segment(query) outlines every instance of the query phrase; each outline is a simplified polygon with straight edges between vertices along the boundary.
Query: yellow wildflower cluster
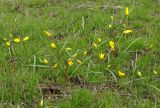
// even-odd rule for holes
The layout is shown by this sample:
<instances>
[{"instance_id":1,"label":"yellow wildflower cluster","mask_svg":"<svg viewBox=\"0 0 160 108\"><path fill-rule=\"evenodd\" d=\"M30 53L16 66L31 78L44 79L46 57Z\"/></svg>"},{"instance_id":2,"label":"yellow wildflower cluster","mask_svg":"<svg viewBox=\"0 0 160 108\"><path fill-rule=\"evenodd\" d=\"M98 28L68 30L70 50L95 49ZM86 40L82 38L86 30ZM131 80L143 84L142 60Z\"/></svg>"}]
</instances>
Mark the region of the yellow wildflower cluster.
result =
<instances>
[{"instance_id":1,"label":"yellow wildflower cluster","mask_svg":"<svg viewBox=\"0 0 160 108\"><path fill-rule=\"evenodd\" d=\"M12 41L13 43L17 43L18 45L22 40L24 42L29 40L29 36L24 36L22 39L20 36L14 37L11 33L10 35L10 39L5 37L3 37L3 41L4 41L7 47L11 47L12 43L11 45Z\"/></svg>"},{"instance_id":2,"label":"yellow wildflower cluster","mask_svg":"<svg viewBox=\"0 0 160 108\"><path fill-rule=\"evenodd\" d=\"M48 31L44 31L42 32L44 36L49 37L51 37L47 39L50 39L48 43L47 42L48 47L56 52L55 56L54 54L52 55L56 57L57 60L52 63L54 64L50 63L52 59L46 58L43 57L43 59L39 61L47 67L51 67L53 69L57 70L60 68L67 67L67 68L72 66L72 67L76 66L77 63L79 67L80 66L85 64L84 62L88 60L90 63L90 64L106 63L105 65L108 69L112 69L112 65L110 61L114 61L114 58L113 60L110 52L116 52L118 49L119 48L117 38L116 38L113 36L110 37L112 38L101 37L103 36L97 36L93 41L89 42L88 46L83 48L79 48L76 52L74 52L74 48L70 45L70 47L64 45L63 47L58 43L52 38L53 35ZM11 40L5 37L3 39L7 47L11 47L12 45L12 43L14 43L18 44L29 40L31 38L28 36L23 37L18 36L14 37L13 35L10 35ZM127 29L127 24L125 24L125 28L119 33L119 32L116 34L122 34L123 37L124 33L126 35L132 33L133 31L132 29L128 29L129 27ZM109 31L113 32L111 31L115 29L111 26L115 27L114 26L114 21L116 21L117 20L113 17L115 16L111 16L111 23L109 24L109 28L112 28L112 29L109 29ZM120 71L116 72L117 76L122 77L126 76L127 75L126 72L119 70ZM125 18L128 18L129 14L129 9L127 6L125 9L125 14L127 17ZM138 71L137 74L137 76L141 77L142 75L140 71ZM93 55L95 57L94 60L90 59ZM43 99L41 102L41 107L43 104ZM81 55L79 53L80 51ZM154 72L155 74L157 73L155 72ZM110 35L109 33L108 35ZM80 59L79 57L80 55ZM94 62L95 59L95 63Z\"/></svg>"}]
</instances>

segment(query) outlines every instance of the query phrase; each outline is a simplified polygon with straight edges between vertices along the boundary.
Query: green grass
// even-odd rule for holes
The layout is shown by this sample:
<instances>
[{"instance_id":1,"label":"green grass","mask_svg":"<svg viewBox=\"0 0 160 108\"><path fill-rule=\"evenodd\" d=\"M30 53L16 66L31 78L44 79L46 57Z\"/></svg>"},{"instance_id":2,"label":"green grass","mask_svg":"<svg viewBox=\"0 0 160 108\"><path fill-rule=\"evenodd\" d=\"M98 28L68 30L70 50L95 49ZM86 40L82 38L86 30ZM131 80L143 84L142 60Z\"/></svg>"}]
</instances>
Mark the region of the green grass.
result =
<instances>
[{"instance_id":1,"label":"green grass","mask_svg":"<svg viewBox=\"0 0 160 108\"><path fill-rule=\"evenodd\" d=\"M136 1L126 0L121 1L117 0L94 0L90 1L84 0L0 0L0 62L0 107L40 107L40 100L44 101L43 107L54 107L56 106L64 108L113 108L120 107L124 108L133 107L143 108L160 107L160 43L159 33L160 27L160 16L159 12L160 8L159 2L155 0L140 0ZM57 96L47 98L42 94L43 90L38 86L42 84L52 85L60 85L61 94L53 94L62 96L59 100ZM25 42L15 43L13 41L17 36L22 38L29 35L29 40ZM71 66L67 66L67 60L77 52L77 56L73 59L74 64ZM109 41L115 41L115 51L110 51ZM3 39L4 37L11 41L11 47L7 47ZM105 52L105 60L99 60L99 53ZM127 29L132 29L133 33L126 35L122 32ZM130 12L128 17L125 16L125 7L129 7ZM85 83L81 89L80 85L77 81L77 77L81 79L80 81L85 82ZM123 77L118 77L118 71L123 71L126 75ZM51 39L45 35L44 31L49 31L52 35ZM53 49L49 46L52 41L56 44L57 48ZM41 63L44 58L48 60L48 64ZM58 68L53 69L54 63L58 63ZM97 44L98 48L93 47L93 41ZM77 59L82 61L83 65L76 62ZM139 77L137 74L139 70L143 76ZM98 43L98 38L102 38L102 43ZM73 49L70 51L64 50L69 47ZM115 17L113 23L111 17L111 16ZM107 27L112 23L112 28ZM87 55L82 54L87 50ZM9 37L11 33L14 37ZM72 82L77 82L73 84Z\"/></svg>"}]
</instances>

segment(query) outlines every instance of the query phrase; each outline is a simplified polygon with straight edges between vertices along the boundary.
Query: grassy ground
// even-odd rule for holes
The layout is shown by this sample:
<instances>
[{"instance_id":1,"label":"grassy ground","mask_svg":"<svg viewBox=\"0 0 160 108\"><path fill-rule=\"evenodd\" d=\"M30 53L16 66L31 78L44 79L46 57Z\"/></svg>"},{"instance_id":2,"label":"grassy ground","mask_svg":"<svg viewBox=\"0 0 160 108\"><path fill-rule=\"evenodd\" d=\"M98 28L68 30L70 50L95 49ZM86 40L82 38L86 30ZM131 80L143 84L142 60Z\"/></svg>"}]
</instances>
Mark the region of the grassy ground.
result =
<instances>
[{"instance_id":1,"label":"grassy ground","mask_svg":"<svg viewBox=\"0 0 160 108\"><path fill-rule=\"evenodd\" d=\"M160 38L159 39L160 31L160 18L160 5L158 0L139 0L135 1L131 0L75 0L0 0L0 62L0 107L53 107L57 106L61 108L115 108L119 107L142 108L160 107ZM125 8L129 6L129 16L125 16ZM124 30L133 30L133 33L124 34ZM29 40L23 41L24 37L29 37ZM98 56L102 53L102 59ZM50 43L54 43L51 48ZM108 44L112 41L113 45ZM47 35L44 31L47 31ZM19 42L19 37L21 41Z\"/></svg>"}]
</instances>

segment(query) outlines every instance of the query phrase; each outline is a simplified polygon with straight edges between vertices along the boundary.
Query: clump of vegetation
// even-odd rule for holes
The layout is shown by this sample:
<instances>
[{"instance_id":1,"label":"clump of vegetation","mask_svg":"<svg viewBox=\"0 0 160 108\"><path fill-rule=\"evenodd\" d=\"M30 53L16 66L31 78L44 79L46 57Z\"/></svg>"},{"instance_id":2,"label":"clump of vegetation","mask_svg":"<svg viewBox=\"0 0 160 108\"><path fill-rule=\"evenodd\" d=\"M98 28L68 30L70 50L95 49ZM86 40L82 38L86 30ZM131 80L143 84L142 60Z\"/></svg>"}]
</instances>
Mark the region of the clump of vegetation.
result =
<instances>
[{"instance_id":1,"label":"clump of vegetation","mask_svg":"<svg viewBox=\"0 0 160 108\"><path fill-rule=\"evenodd\" d=\"M0 2L0 19L1 38L0 42L1 46L1 61L0 65L1 69L0 78L0 99L3 106L47 107L52 106L64 107L68 108L83 107L144 107L157 107L160 103L159 94L160 91L158 82L159 82L160 61L159 30L158 7L155 1L145 0L133 2L131 1L124 1L120 4L118 1L106 2L102 0L96 1L86 1L80 0L74 1L70 0L66 1L56 0L55 1L49 0L15 0L11 1L8 0Z\"/></svg>"}]
</instances>

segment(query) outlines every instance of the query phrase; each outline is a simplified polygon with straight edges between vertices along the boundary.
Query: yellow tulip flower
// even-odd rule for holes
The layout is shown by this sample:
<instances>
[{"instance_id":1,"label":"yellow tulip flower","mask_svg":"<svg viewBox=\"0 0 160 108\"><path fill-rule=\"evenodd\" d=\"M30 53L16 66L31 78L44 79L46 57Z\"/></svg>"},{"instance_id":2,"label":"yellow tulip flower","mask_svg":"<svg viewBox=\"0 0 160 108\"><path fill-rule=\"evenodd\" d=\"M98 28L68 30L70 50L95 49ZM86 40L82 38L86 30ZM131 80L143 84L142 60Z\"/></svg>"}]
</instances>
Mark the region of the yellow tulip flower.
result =
<instances>
[{"instance_id":1,"label":"yellow tulip flower","mask_svg":"<svg viewBox=\"0 0 160 108\"><path fill-rule=\"evenodd\" d=\"M23 41L28 41L29 40L29 36L27 36L23 38Z\"/></svg>"},{"instance_id":2,"label":"yellow tulip flower","mask_svg":"<svg viewBox=\"0 0 160 108\"><path fill-rule=\"evenodd\" d=\"M123 72L122 71L118 71L118 76L120 77L124 77L126 74Z\"/></svg>"},{"instance_id":3,"label":"yellow tulip flower","mask_svg":"<svg viewBox=\"0 0 160 108\"><path fill-rule=\"evenodd\" d=\"M125 9L125 15L128 16L129 14L129 8L127 6Z\"/></svg>"},{"instance_id":4,"label":"yellow tulip flower","mask_svg":"<svg viewBox=\"0 0 160 108\"><path fill-rule=\"evenodd\" d=\"M127 34L132 33L134 31L132 30L126 30L122 33Z\"/></svg>"},{"instance_id":5,"label":"yellow tulip flower","mask_svg":"<svg viewBox=\"0 0 160 108\"><path fill-rule=\"evenodd\" d=\"M44 31L45 35L49 37L51 37L52 36L50 32L46 31Z\"/></svg>"},{"instance_id":6,"label":"yellow tulip flower","mask_svg":"<svg viewBox=\"0 0 160 108\"><path fill-rule=\"evenodd\" d=\"M20 43L21 40L20 37L18 37L13 40L15 43Z\"/></svg>"},{"instance_id":7,"label":"yellow tulip flower","mask_svg":"<svg viewBox=\"0 0 160 108\"><path fill-rule=\"evenodd\" d=\"M9 47L11 46L11 44L8 40L8 42L6 42L6 46Z\"/></svg>"},{"instance_id":8,"label":"yellow tulip flower","mask_svg":"<svg viewBox=\"0 0 160 108\"><path fill-rule=\"evenodd\" d=\"M54 44L53 41L50 45L50 47L54 49L55 48L56 48L55 42Z\"/></svg>"},{"instance_id":9,"label":"yellow tulip flower","mask_svg":"<svg viewBox=\"0 0 160 108\"><path fill-rule=\"evenodd\" d=\"M74 63L72 59L69 59L67 63L68 63L69 66L73 65Z\"/></svg>"},{"instance_id":10,"label":"yellow tulip flower","mask_svg":"<svg viewBox=\"0 0 160 108\"><path fill-rule=\"evenodd\" d=\"M110 46L112 50L115 50L115 45L114 41L109 41L109 46Z\"/></svg>"},{"instance_id":11,"label":"yellow tulip flower","mask_svg":"<svg viewBox=\"0 0 160 108\"><path fill-rule=\"evenodd\" d=\"M102 60L104 59L105 53L102 53L102 51L99 55L99 59Z\"/></svg>"},{"instance_id":12,"label":"yellow tulip flower","mask_svg":"<svg viewBox=\"0 0 160 108\"><path fill-rule=\"evenodd\" d=\"M48 64L49 63L47 59L43 59L43 63L46 64Z\"/></svg>"}]
</instances>

